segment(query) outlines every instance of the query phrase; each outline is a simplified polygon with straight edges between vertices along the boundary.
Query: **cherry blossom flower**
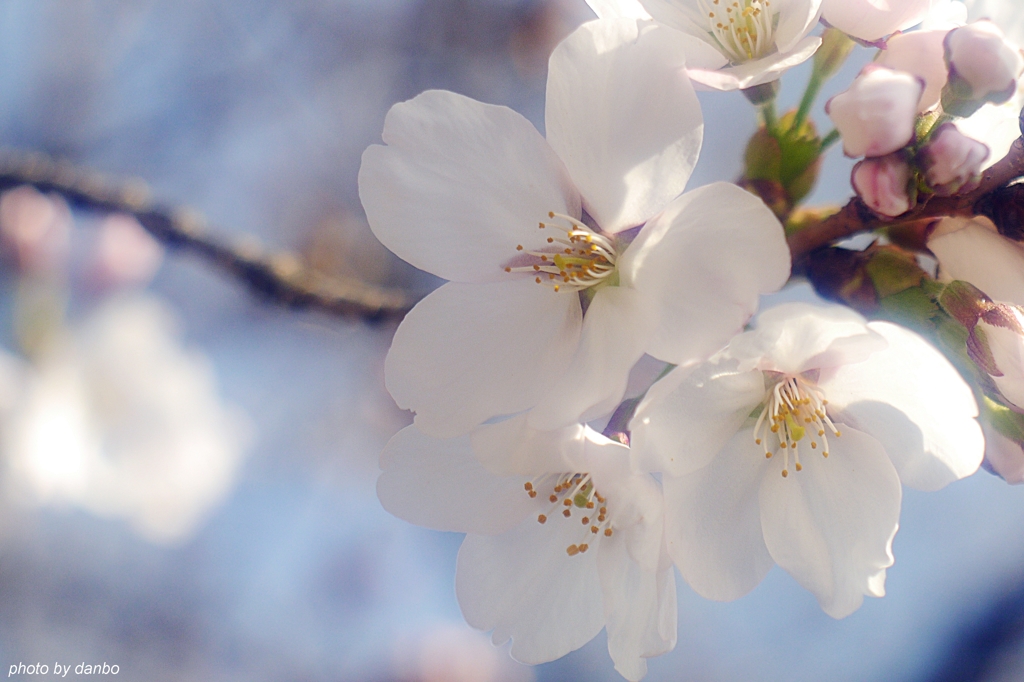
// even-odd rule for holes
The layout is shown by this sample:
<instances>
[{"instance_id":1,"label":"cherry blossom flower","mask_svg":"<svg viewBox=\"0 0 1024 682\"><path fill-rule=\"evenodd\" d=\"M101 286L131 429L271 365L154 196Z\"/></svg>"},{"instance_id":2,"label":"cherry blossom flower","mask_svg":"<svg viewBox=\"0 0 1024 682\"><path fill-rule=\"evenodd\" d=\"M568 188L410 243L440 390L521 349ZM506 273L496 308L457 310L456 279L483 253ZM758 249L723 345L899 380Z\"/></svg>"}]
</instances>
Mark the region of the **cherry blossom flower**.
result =
<instances>
[{"instance_id":1,"label":"cherry blossom flower","mask_svg":"<svg viewBox=\"0 0 1024 682\"><path fill-rule=\"evenodd\" d=\"M695 81L712 89L723 90L744 89L777 80L786 70L809 59L821 44L821 38L808 35L818 22L822 0L586 0L599 17L619 17L642 18L644 12L660 24L677 31L677 40L686 46L689 76Z\"/></svg>"},{"instance_id":2,"label":"cherry blossom flower","mask_svg":"<svg viewBox=\"0 0 1024 682\"><path fill-rule=\"evenodd\" d=\"M537 408L530 421L538 428L556 428L611 411L625 391L629 369L645 352L669 363L687 363L709 356L743 325L756 308L758 294L779 288L788 279L789 257L780 224L760 200L730 184L716 183L679 196L697 159L703 126L696 96L681 70L685 57L669 30L626 19L586 23L555 49L550 62L546 111L547 141L518 113L448 92L430 91L393 107L385 120L384 146L371 146L364 154L359 177L360 194L371 228L384 245L412 264L451 281L431 293L408 314L396 333L385 367L386 385L400 407L415 411L419 430L436 437L457 437L491 418Z\"/></svg>"},{"instance_id":3,"label":"cherry blossom flower","mask_svg":"<svg viewBox=\"0 0 1024 682\"><path fill-rule=\"evenodd\" d=\"M604 627L607 631L609 652L618 671L629 680L638 680L646 674L646 659L673 649L676 638L676 595L672 565L664 551L662 494L654 477L631 470L629 449L579 424L553 432L533 431L521 416L456 439L433 439L410 425L391 440L382 454L378 494L385 509L401 518L434 529L467 533L457 561L456 592L465 618L473 627L492 631L495 645L512 640L511 655L521 662L535 664L553 660L586 644Z\"/></svg>"},{"instance_id":4,"label":"cherry blossom flower","mask_svg":"<svg viewBox=\"0 0 1024 682\"><path fill-rule=\"evenodd\" d=\"M761 313L755 330L738 335L717 357L690 370L677 369L652 387L632 422L632 452L640 468L663 472L668 550L685 579L703 596L720 600L735 599L755 587L775 562L811 591L828 614L839 619L859 608L865 594L883 596L885 571L892 563L891 543L898 526L902 484L933 491L977 470L984 446L972 391L944 357L916 334L890 323L866 321L847 308L786 304Z\"/></svg>"},{"instance_id":5,"label":"cherry blossom flower","mask_svg":"<svg viewBox=\"0 0 1024 682\"><path fill-rule=\"evenodd\" d=\"M15 495L39 503L73 504L101 516L127 519L141 535L154 542L177 543L187 538L215 505L229 492L251 435L248 420L238 409L220 401L207 359L180 347L169 312L157 299L139 294L110 298L64 339L53 340L33 365L20 361L21 389L14 408L4 415L2 448L10 472L8 481Z\"/></svg>"},{"instance_id":6,"label":"cherry blossom flower","mask_svg":"<svg viewBox=\"0 0 1024 682\"><path fill-rule=\"evenodd\" d=\"M912 195L914 174L902 153L893 153L882 157L865 159L855 165L851 175L851 184L858 195L870 209L883 216L893 217L903 214L914 205L915 199Z\"/></svg>"},{"instance_id":7,"label":"cherry blossom flower","mask_svg":"<svg viewBox=\"0 0 1024 682\"><path fill-rule=\"evenodd\" d=\"M897 31L904 30L922 22L929 14L933 0L888 0L884 3L873 0L823 0L821 13L825 22L855 38L868 42L877 41Z\"/></svg>"},{"instance_id":8,"label":"cherry blossom flower","mask_svg":"<svg viewBox=\"0 0 1024 682\"><path fill-rule=\"evenodd\" d=\"M826 102L826 111L841 134L845 155L853 157L863 156L874 157L883 156L897 150L912 142L918 102L924 89L924 82L915 75L869 64L846 90Z\"/></svg>"}]
</instances>

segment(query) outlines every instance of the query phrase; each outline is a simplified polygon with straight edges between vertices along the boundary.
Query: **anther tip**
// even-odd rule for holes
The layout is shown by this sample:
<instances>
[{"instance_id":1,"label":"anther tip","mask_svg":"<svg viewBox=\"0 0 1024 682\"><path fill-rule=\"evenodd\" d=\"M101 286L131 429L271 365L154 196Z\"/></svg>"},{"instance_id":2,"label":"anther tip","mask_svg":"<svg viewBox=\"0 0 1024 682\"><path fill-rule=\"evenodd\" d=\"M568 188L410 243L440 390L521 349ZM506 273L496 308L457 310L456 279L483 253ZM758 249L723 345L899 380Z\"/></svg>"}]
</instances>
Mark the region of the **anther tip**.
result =
<instances>
[{"instance_id":1,"label":"anther tip","mask_svg":"<svg viewBox=\"0 0 1024 682\"><path fill-rule=\"evenodd\" d=\"M783 469L781 473L782 477L786 478L787 476L788 478L788 470L784 469Z\"/></svg>"},{"instance_id":2,"label":"anther tip","mask_svg":"<svg viewBox=\"0 0 1024 682\"><path fill-rule=\"evenodd\" d=\"M796 463L795 466L796 471L802 471L803 468L801 464L800 463Z\"/></svg>"}]
</instances>

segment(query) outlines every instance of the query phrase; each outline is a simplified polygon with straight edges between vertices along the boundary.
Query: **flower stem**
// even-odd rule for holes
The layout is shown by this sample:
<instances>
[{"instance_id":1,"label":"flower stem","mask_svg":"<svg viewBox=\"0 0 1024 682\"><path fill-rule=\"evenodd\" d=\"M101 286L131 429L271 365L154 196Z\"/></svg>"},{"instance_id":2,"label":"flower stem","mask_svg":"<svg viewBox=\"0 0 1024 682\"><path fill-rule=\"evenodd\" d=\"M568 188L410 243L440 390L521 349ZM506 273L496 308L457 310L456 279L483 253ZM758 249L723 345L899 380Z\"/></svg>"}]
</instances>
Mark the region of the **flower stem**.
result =
<instances>
[{"instance_id":1,"label":"flower stem","mask_svg":"<svg viewBox=\"0 0 1024 682\"><path fill-rule=\"evenodd\" d=\"M812 106L824 82L824 78L816 69L812 74L804 93L792 125L792 130L799 131L806 120Z\"/></svg>"},{"instance_id":2,"label":"flower stem","mask_svg":"<svg viewBox=\"0 0 1024 682\"><path fill-rule=\"evenodd\" d=\"M833 129L821 139L819 154L823 154L829 147L839 140L840 134L837 129Z\"/></svg>"},{"instance_id":3,"label":"flower stem","mask_svg":"<svg viewBox=\"0 0 1024 682\"><path fill-rule=\"evenodd\" d=\"M765 126L769 133L776 137L778 132L778 121L774 99L772 99L763 104L761 108L761 111Z\"/></svg>"}]
</instances>

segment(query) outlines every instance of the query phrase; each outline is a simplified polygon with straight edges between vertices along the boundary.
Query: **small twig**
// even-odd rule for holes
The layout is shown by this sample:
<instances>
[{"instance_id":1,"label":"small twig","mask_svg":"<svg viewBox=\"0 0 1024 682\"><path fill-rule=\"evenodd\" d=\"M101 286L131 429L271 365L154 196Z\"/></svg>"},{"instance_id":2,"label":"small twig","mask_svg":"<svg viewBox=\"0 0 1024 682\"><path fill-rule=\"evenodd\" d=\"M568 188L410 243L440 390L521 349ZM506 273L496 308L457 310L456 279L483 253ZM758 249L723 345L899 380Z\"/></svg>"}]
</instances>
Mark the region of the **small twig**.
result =
<instances>
[{"instance_id":1,"label":"small twig","mask_svg":"<svg viewBox=\"0 0 1024 682\"><path fill-rule=\"evenodd\" d=\"M291 308L318 310L335 316L374 319L403 316L414 304L417 297L404 290L381 288L358 281L330 277L305 267L294 255L249 253L243 248L232 248L219 239L206 233L199 219L185 211L166 208L150 202L148 189L139 181L120 184L109 183L99 175L64 162L57 162L43 155L0 151L0 192L22 185L30 185L42 192L56 192L74 207L104 212L118 212L130 214L155 238L167 247L197 255L239 280L254 294L267 301Z\"/></svg>"},{"instance_id":2,"label":"small twig","mask_svg":"<svg viewBox=\"0 0 1024 682\"><path fill-rule=\"evenodd\" d=\"M971 216L978 214L975 207L985 196L1024 175L1024 138L1017 138L1004 158L985 171L978 187L970 192L948 197L934 197L902 215L892 219L884 219L875 214L858 198L851 199L841 210L816 225L802 229L790 235L788 241L794 262L797 263L814 250L862 232L893 226L928 218Z\"/></svg>"}]
</instances>

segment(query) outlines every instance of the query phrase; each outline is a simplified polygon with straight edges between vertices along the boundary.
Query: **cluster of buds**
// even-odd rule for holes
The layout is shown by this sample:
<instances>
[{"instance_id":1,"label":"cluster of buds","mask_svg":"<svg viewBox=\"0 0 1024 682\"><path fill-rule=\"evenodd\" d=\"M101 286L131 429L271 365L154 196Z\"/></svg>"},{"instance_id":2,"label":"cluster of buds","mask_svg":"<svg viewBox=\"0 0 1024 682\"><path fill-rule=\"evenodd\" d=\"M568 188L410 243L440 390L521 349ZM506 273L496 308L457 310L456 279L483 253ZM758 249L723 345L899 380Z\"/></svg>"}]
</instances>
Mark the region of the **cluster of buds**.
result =
<instances>
[{"instance_id":1,"label":"cluster of buds","mask_svg":"<svg viewBox=\"0 0 1024 682\"><path fill-rule=\"evenodd\" d=\"M982 168L989 157L989 146L962 133L952 119L972 114L985 103L1004 103L1014 94L1024 63L1021 50L1007 40L995 25L985 20L947 30L919 31L890 37L879 59L861 72L849 89L830 100L825 108L843 139L844 151L850 157L865 157L855 167L850 181L863 202L880 216L895 217L912 209L918 202L919 194L946 196L971 189L980 180Z\"/></svg>"}]
</instances>

